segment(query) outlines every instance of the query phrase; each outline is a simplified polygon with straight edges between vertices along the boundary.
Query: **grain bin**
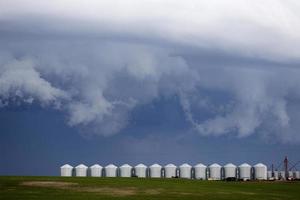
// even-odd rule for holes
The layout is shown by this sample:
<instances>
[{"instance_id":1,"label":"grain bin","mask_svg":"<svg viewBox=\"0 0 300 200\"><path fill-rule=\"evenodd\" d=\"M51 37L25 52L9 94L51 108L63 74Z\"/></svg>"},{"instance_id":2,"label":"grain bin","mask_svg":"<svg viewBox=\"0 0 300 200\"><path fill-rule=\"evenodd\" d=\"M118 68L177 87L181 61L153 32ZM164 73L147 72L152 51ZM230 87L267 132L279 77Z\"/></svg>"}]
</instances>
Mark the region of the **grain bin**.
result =
<instances>
[{"instance_id":1,"label":"grain bin","mask_svg":"<svg viewBox=\"0 0 300 200\"><path fill-rule=\"evenodd\" d=\"M296 179L300 179L300 171L295 171L294 174L294 178Z\"/></svg>"},{"instance_id":2,"label":"grain bin","mask_svg":"<svg viewBox=\"0 0 300 200\"><path fill-rule=\"evenodd\" d=\"M76 176L79 177L86 177L87 175L87 171L88 167L83 164L81 164L75 167Z\"/></svg>"},{"instance_id":3,"label":"grain bin","mask_svg":"<svg viewBox=\"0 0 300 200\"><path fill-rule=\"evenodd\" d=\"M210 176L209 176L211 180L221 180L221 166L219 164L215 163L209 166L209 168Z\"/></svg>"},{"instance_id":4,"label":"grain bin","mask_svg":"<svg viewBox=\"0 0 300 200\"><path fill-rule=\"evenodd\" d=\"M207 177L206 172L207 166L202 164L203 163L200 163L194 166L195 179L205 180Z\"/></svg>"},{"instance_id":5,"label":"grain bin","mask_svg":"<svg viewBox=\"0 0 300 200\"><path fill-rule=\"evenodd\" d=\"M102 175L102 173L103 167L98 164L94 164L96 165L92 165L90 168L90 173L91 177L101 177Z\"/></svg>"},{"instance_id":6,"label":"grain bin","mask_svg":"<svg viewBox=\"0 0 300 200\"><path fill-rule=\"evenodd\" d=\"M249 164L245 163L244 163L240 165L239 168L239 179L246 181L246 180L250 180L251 178L251 166Z\"/></svg>"},{"instance_id":7,"label":"grain bin","mask_svg":"<svg viewBox=\"0 0 300 200\"><path fill-rule=\"evenodd\" d=\"M67 164L64 165L60 167L61 175L61 176L66 177L71 177L72 176L73 168L71 165Z\"/></svg>"},{"instance_id":8,"label":"grain bin","mask_svg":"<svg viewBox=\"0 0 300 200\"><path fill-rule=\"evenodd\" d=\"M289 171L288 173L288 177L291 179L295 178L294 177L294 175L293 171Z\"/></svg>"},{"instance_id":9,"label":"grain bin","mask_svg":"<svg viewBox=\"0 0 300 200\"><path fill-rule=\"evenodd\" d=\"M285 173L285 171L280 171L279 174L280 179L285 179L286 178Z\"/></svg>"},{"instance_id":10,"label":"grain bin","mask_svg":"<svg viewBox=\"0 0 300 200\"><path fill-rule=\"evenodd\" d=\"M192 168L189 164L185 163L180 166L179 167L180 174L180 178L186 178L190 179L191 177L191 170Z\"/></svg>"},{"instance_id":11,"label":"grain bin","mask_svg":"<svg viewBox=\"0 0 300 200\"><path fill-rule=\"evenodd\" d=\"M236 169L237 169L236 165L232 164L233 163L229 163L225 165L224 168L224 175L225 179L231 178L235 178L237 177L236 174Z\"/></svg>"},{"instance_id":12,"label":"grain bin","mask_svg":"<svg viewBox=\"0 0 300 200\"><path fill-rule=\"evenodd\" d=\"M273 179L272 172L273 171L267 171L267 178L268 180L272 180Z\"/></svg>"},{"instance_id":13,"label":"grain bin","mask_svg":"<svg viewBox=\"0 0 300 200\"><path fill-rule=\"evenodd\" d=\"M144 178L147 177L147 166L143 164L137 164L139 165L135 166L135 175L138 177Z\"/></svg>"},{"instance_id":14,"label":"grain bin","mask_svg":"<svg viewBox=\"0 0 300 200\"><path fill-rule=\"evenodd\" d=\"M177 176L176 172L177 168L174 164L169 164L165 166L164 169L165 174L165 178L170 178L175 177Z\"/></svg>"},{"instance_id":15,"label":"grain bin","mask_svg":"<svg viewBox=\"0 0 300 200\"><path fill-rule=\"evenodd\" d=\"M274 179L277 180L279 179L279 172L278 171L274 171Z\"/></svg>"},{"instance_id":16,"label":"grain bin","mask_svg":"<svg viewBox=\"0 0 300 200\"><path fill-rule=\"evenodd\" d=\"M254 176L256 180L267 180L267 169L266 165L262 164L263 163L259 163L255 165L254 166Z\"/></svg>"},{"instance_id":17,"label":"grain bin","mask_svg":"<svg viewBox=\"0 0 300 200\"><path fill-rule=\"evenodd\" d=\"M128 165L129 164L125 164L121 166L120 169L120 177L131 177L132 173L132 166Z\"/></svg>"},{"instance_id":18,"label":"grain bin","mask_svg":"<svg viewBox=\"0 0 300 200\"><path fill-rule=\"evenodd\" d=\"M106 177L117 177L117 166L113 165L114 164L110 164L106 166L105 169L105 173Z\"/></svg>"},{"instance_id":19,"label":"grain bin","mask_svg":"<svg viewBox=\"0 0 300 200\"><path fill-rule=\"evenodd\" d=\"M154 164L149 167L150 171L150 177L153 178L161 178L161 172L162 166L158 164Z\"/></svg>"}]
</instances>

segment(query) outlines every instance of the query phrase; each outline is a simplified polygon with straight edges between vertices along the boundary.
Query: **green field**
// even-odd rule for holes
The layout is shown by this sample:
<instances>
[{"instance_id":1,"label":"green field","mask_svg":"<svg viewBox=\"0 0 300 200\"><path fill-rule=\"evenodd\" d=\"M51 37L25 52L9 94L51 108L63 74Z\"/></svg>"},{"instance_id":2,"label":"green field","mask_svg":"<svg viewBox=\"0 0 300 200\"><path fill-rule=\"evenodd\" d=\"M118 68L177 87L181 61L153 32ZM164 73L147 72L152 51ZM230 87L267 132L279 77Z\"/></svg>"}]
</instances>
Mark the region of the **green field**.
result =
<instances>
[{"instance_id":1,"label":"green field","mask_svg":"<svg viewBox=\"0 0 300 200\"><path fill-rule=\"evenodd\" d=\"M249 199L272 199L276 200L283 199L300 199L300 182L234 182L212 181L185 180L181 179L149 179L127 178L93 178L89 177L84 178L72 177L68 178L56 177L0 177L0 199L20 199L24 200L29 199L52 199L56 200L63 199L78 199L82 200L95 199L181 199L205 199L203 200L216 199L246 200Z\"/></svg>"}]
</instances>

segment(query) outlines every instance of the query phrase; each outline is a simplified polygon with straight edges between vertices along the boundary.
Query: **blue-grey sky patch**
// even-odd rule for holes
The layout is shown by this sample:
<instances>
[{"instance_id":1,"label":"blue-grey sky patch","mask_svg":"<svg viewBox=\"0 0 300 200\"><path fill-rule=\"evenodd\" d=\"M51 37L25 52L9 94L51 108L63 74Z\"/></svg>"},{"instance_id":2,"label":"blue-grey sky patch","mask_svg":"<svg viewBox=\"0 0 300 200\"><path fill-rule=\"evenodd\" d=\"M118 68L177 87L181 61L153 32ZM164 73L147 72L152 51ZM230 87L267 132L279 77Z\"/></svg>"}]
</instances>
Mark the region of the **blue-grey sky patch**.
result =
<instances>
[{"instance_id":1,"label":"blue-grey sky patch","mask_svg":"<svg viewBox=\"0 0 300 200\"><path fill-rule=\"evenodd\" d=\"M185 2L166 0L160 1L136 0L90 1L68 0L37 1L29 0L0 1L0 117L6 123L1 123L1 151L5 152L5 159L13 165L23 155L22 150L27 149L25 157L42 155L33 152L34 144L27 148L23 137L28 142L40 142L48 139L51 144L56 140L69 138L71 142L65 148L75 149L76 144L86 149L85 154L103 150L112 157L121 158L117 153L124 152L124 161L135 162L144 157L144 162L152 162L156 156L158 161L167 162L169 156L179 163L186 156L192 163L195 155L201 152L215 154L216 158L227 157L224 153L210 152L209 145L214 145L235 143L232 147L224 148L224 152L242 150L230 159L241 161L246 151L243 146L249 147L253 152L248 154L253 158L263 151L268 152L261 157L265 160L271 151L266 149L263 144L279 153L274 144L287 149L285 153L294 156L300 142L299 128L300 90L300 29L299 2L292 0L257 1L207 0ZM48 128L53 121L55 126L48 131L33 123L42 115L41 123ZM63 158L72 157L70 162L75 162L80 156L71 156L71 149ZM58 151L63 151L62 143L58 145L59 150L52 155L52 159L57 159ZM208 155L202 155L205 161L212 162ZM49 155L50 147L45 146L44 153ZM92 162L97 156L91 156L85 161ZM108 156L100 154L105 161L111 161ZM11 146L17 148L14 152L9 151ZM165 146L165 154L159 154ZM255 153L255 148L262 150Z\"/></svg>"}]
</instances>

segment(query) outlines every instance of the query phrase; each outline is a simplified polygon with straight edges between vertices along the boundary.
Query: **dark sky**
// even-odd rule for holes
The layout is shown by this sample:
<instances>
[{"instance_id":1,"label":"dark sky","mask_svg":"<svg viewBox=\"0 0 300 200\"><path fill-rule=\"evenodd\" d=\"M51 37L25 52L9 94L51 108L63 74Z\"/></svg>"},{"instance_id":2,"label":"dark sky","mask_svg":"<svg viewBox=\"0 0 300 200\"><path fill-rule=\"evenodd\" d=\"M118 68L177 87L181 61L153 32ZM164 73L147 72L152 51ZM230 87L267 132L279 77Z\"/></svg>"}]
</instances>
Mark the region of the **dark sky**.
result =
<instances>
[{"instance_id":1,"label":"dark sky","mask_svg":"<svg viewBox=\"0 0 300 200\"><path fill-rule=\"evenodd\" d=\"M132 114L132 123L119 134L110 137L94 136L87 138L82 136L78 129L67 126L64 118L60 112L44 109L38 106L22 107L13 107L2 109L0 116L1 122L0 127L1 131L0 142L1 146L0 175L59 175L59 167L67 162L74 166L81 163L88 165L98 163L104 166L110 163L118 165L126 163L133 165L144 163L148 165L155 163L164 164L173 163L178 165L186 162L193 164L200 162L208 165L217 162L222 165L231 162L238 164L245 162L252 164L263 162L269 166L273 163L277 166L287 154L294 163L299 157L299 145L283 145L274 141L265 142L256 135L241 139L229 135L218 137L204 137L190 131L188 124L182 116L182 112L172 99L157 101L148 105L137 108Z\"/></svg>"},{"instance_id":2,"label":"dark sky","mask_svg":"<svg viewBox=\"0 0 300 200\"><path fill-rule=\"evenodd\" d=\"M238 165L244 162L255 164L259 162L278 165L287 155L293 163L299 161L300 143L300 30L299 3L291 1L279 1L214 0L176 1L124 0L98 1L56 0L46 1L24 0L5 0L0 3L0 175L58 175L60 165L68 163L74 166L81 163L88 165L98 163L104 166L110 163L118 165L126 163L133 165L158 163L164 165L169 163L180 164L186 162L193 164L200 162L208 165L214 162L221 164L232 162Z\"/></svg>"}]
</instances>

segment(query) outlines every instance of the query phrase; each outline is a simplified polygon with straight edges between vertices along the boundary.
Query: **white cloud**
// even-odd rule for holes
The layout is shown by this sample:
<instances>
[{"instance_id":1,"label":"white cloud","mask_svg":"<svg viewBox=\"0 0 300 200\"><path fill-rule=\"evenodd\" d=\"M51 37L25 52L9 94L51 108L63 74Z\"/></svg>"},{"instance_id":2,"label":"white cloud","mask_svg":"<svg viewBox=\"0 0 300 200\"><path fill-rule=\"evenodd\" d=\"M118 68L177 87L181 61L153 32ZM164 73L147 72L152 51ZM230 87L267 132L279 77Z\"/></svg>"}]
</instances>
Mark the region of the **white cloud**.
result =
<instances>
[{"instance_id":1,"label":"white cloud","mask_svg":"<svg viewBox=\"0 0 300 200\"><path fill-rule=\"evenodd\" d=\"M116 0L106 1L90 0L86 1L72 0L45 0L41 1L27 0L0 1L0 20L5 21L18 21L22 24L28 20L40 21L39 25L33 28L40 30L47 30L79 34L86 33L94 35L102 33L114 34L125 33L136 36L161 39L181 44L186 44L198 47L210 47L225 49L229 48L233 51L251 56L258 56L274 60L299 59L300 29L300 17L299 13L300 3L294 0L267 0L263 2L259 0L197 0L183 1L163 0ZM23 29L31 31L27 27L19 24Z\"/></svg>"},{"instance_id":2,"label":"white cloud","mask_svg":"<svg viewBox=\"0 0 300 200\"><path fill-rule=\"evenodd\" d=\"M43 104L48 104L52 103L58 106L59 101L63 100L68 98L68 95L63 91L58 88L53 87L47 80L43 79L39 73L34 68L34 61L27 59L22 59L20 60L12 60L11 62L4 64L0 68L0 96L2 100L7 102L11 100L18 101L22 101L26 103L31 103L36 100Z\"/></svg>"},{"instance_id":3,"label":"white cloud","mask_svg":"<svg viewBox=\"0 0 300 200\"><path fill-rule=\"evenodd\" d=\"M102 135L111 135L119 132L127 125L129 113L135 106L148 103L161 95L180 95L181 103L188 120L201 135L221 135L233 133L242 138L264 130L262 135L267 136L271 135L288 142L300 140L300 136L296 132L300 118L291 108L298 108L299 93L300 27L299 2L291 0L269 0L265 1L253 0L204 0L200 1L142 0L81 1L77 0L54 0L48 1L18 0L0 1L0 39L3 44L0 48L0 107L6 106L11 101L21 101L27 103L37 102L47 105L61 105L61 109L68 114L68 125L86 127L94 133ZM210 114L205 120L201 119L201 109L206 109ZM215 98L212 94L225 94ZM190 53L197 58L189 58ZM268 121L273 120L276 126Z\"/></svg>"}]
</instances>

